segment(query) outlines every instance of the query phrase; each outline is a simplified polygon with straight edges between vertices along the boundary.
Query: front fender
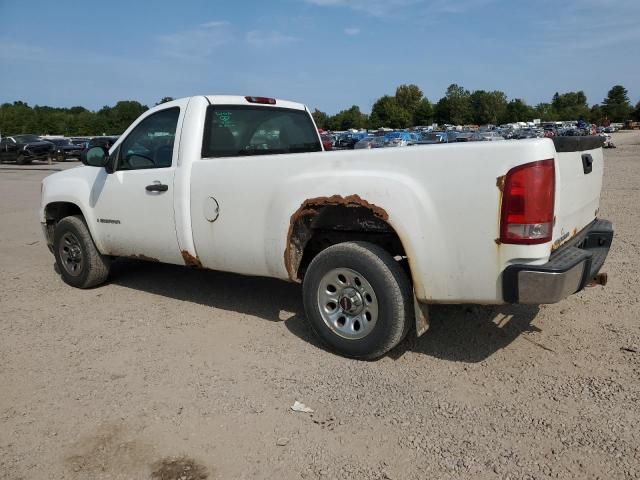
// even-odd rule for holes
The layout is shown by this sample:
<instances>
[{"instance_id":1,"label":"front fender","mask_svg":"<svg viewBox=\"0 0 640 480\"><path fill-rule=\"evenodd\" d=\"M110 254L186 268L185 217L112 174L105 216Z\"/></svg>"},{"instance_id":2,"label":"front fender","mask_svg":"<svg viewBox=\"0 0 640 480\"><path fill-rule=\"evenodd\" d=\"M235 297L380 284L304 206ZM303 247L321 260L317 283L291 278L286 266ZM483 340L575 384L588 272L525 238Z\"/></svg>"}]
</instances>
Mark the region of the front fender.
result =
<instances>
[{"instance_id":1,"label":"front fender","mask_svg":"<svg viewBox=\"0 0 640 480\"><path fill-rule=\"evenodd\" d=\"M45 213L47 206L53 203L60 202L70 203L77 206L81 211L98 251L103 254L105 250L95 228L96 219L92 205L92 201L101 182L101 178L107 175L103 168L81 166L56 173L45 178L42 184L42 197L39 217L42 224L47 222Z\"/></svg>"}]
</instances>

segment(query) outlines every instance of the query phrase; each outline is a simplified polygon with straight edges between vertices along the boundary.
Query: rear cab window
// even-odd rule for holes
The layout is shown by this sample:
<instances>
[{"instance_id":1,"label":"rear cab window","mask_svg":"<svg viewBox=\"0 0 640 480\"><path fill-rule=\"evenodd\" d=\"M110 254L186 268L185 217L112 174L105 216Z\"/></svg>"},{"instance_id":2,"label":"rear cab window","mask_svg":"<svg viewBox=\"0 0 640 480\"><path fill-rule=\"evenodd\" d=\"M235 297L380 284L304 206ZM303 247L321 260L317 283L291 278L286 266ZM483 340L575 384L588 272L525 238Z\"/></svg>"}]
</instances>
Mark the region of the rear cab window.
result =
<instances>
[{"instance_id":1,"label":"rear cab window","mask_svg":"<svg viewBox=\"0 0 640 480\"><path fill-rule=\"evenodd\" d=\"M234 105L213 105L208 107L206 118L202 152L202 157L207 158L317 152L322 150L319 135L307 111L277 107Z\"/></svg>"}]
</instances>

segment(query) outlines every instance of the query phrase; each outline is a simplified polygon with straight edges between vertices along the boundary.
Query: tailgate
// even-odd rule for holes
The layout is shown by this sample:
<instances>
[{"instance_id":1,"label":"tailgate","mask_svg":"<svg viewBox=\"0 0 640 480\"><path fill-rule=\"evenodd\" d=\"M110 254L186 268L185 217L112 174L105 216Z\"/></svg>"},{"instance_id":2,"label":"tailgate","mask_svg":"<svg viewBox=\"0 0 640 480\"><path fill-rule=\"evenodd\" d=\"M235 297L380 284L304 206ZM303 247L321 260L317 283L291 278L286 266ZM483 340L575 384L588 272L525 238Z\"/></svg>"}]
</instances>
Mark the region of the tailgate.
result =
<instances>
[{"instance_id":1,"label":"tailgate","mask_svg":"<svg viewBox=\"0 0 640 480\"><path fill-rule=\"evenodd\" d=\"M555 221L552 240L554 250L574 236L595 219L598 213L603 174L603 162L602 137L596 136L584 137L557 137L553 139L556 150L556 192Z\"/></svg>"}]
</instances>

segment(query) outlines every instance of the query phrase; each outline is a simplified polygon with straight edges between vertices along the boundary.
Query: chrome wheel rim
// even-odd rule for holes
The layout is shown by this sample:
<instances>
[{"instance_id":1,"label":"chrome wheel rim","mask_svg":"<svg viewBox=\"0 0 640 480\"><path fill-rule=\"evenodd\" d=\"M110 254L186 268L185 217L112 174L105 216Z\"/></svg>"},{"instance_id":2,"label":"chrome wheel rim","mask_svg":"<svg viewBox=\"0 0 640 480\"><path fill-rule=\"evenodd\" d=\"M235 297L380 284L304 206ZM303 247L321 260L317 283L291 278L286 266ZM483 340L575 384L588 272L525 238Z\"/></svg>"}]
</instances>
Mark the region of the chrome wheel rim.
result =
<instances>
[{"instance_id":1,"label":"chrome wheel rim","mask_svg":"<svg viewBox=\"0 0 640 480\"><path fill-rule=\"evenodd\" d=\"M73 276L77 276L81 273L84 261L84 257L80 243L76 236L72 232L67 232L62 237L59 248L59 255L61 260L62 266L67 273Z\"/></svg>"},{"instance_id":2,"label":"chrome wheel rim","mask_svg":"<svg viewBox=\"0 0 640 480\"><path fill-rule=\"evenodd\" d=\"M340 337L351 340L356 340L364 338L372 332L378 319L379 309L378 300L373 288L367 279L360 273L354 270L346 268L337 268L331 270L323 276L319 284L317 298L318 308L323 320L327 327Z\"/></svg>"}]
</instances>

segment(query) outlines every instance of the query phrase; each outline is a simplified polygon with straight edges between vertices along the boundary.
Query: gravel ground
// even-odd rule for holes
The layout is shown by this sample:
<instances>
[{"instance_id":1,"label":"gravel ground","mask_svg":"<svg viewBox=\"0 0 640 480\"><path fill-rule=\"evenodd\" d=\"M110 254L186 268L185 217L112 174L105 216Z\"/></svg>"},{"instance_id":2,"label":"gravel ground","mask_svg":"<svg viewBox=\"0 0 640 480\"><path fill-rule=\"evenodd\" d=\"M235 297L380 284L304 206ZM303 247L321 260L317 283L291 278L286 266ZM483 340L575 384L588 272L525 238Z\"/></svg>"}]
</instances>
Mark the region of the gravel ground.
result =
<instances>
[{"instance_id":1,"label":"gravel ground","mask_svg":"<svg viewBox=\"0 0 640 480\"><path fill-rule=\"evenodd\" d=\"M548 479L640 479L640 333L639 324L640 132L615 134L616 150L608 150L601 214L615 223L616 237L604 270L610 274L608 286L591 288L556 305L536 307L433 306L431 331L421 339L410 338L390 355L376 362L349 361L324 351L305 324L299 286L278 281L132 261L117 262L109 285L85 292L67 287L53 271L53 260L41 237L36 213L40 180L51 172L49 166L0 167L0 462L0 479L328 479ZM290 408L296 400L316 410L312 413L293 412Z\"/></svg>"}]
</instances>

